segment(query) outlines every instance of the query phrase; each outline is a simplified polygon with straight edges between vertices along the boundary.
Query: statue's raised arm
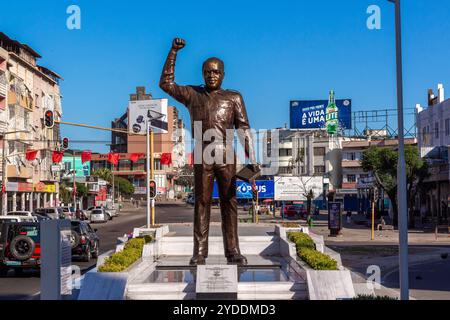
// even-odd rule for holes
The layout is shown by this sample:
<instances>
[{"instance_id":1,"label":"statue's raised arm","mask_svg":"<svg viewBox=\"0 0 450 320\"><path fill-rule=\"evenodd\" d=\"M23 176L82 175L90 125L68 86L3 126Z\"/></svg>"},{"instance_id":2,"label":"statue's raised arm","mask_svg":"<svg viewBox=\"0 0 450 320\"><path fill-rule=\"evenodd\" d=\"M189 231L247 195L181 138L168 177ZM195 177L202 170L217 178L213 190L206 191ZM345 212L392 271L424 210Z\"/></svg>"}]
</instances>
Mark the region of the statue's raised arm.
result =
<instances>
[{"instance_id":1,"label":"statue's raised arm","mask_svg":"<svg viewBox=\"0 0 450 320\"><path fill-rule=\"evenodd\" d=\"M190 91L188 86L181 86L175 83L175 65L178 51L185 47L186 43L183 39L179 38L175 38L172 42L172 46L170 50L162 71L159 85L162 90L174 98L178 101L184 104L188 103Z\"/></svg>"}]
</instances>

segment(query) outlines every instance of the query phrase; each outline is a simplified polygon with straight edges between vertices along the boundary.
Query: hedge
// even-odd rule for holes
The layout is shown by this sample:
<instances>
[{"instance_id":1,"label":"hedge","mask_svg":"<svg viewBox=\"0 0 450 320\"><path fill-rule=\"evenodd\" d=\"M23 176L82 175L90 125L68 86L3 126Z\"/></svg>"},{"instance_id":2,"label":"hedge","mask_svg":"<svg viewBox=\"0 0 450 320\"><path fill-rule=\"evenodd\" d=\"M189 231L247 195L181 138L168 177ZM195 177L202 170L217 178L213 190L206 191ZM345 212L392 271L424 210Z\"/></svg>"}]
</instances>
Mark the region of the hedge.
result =
<instances>
[{"instance_id":1,"label":"hedge","mask_svg":"<svg viewBox=\"0 0 450 320\"><path fill-rule=\"evenodd\" d=\"M338 270L337 265L337 261L333 259L327 255L315 250L307 248L301 248L297 253L299 257L315 270Z\"/></svg>"},{"instance_id":2,"label":"hedge","mask_svg":"<svg viewBox=\"0 0 450 320\"><path fill-rule=\"evenodd\" d=\"M297 250L298 251L300 247L301 248L306 248L315 249L315 244L313 240L308 234L300 232L289 232L288 234L287 232L288 239L292 242L296 244Z\"/></svg>"},{"instance_id":3,"label":"hedge","mask_svg":"<svg viewBox=\"0 0 450 320\"><path fill-rule=\"evenodd\" d=\"M315 246L314 242L310 236L304 233L300 232L289 232L287 235L289 240L296 244L297 254L299 258L306 262L309 266L315 270L338 270L337 261L333 259L327 255L315 250Z\"/></svg>"},{"instance_id":4,"label":"hedge","mask_svg":"<svg viewBox=\"0 0 450 320\"><path fill-rule=\"evenodd\" d=\"M145 237L133 238L126 242L123 250L115 253L106 259L104 264L98 268L98 272L119 272L123 271L139 259L141 258L144 245L154 239L150 236L143 236Z\"/></svg>"}]
</instances>

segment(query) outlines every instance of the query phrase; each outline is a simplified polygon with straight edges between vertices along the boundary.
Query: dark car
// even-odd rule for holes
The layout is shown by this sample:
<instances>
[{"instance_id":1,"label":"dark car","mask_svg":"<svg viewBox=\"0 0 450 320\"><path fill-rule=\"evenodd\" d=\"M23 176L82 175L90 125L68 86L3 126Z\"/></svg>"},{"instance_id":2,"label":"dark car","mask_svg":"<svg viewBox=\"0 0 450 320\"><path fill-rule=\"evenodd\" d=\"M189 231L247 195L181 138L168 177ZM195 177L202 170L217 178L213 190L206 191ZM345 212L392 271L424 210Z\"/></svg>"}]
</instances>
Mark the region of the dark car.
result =
<instances>
[{"instance_id":1,"label":"dark car","mask_svg":"<svg viewBox=\"0 0 450 320\"><path fill-rule=\"evenodd\" d=\"M97 229L92 229L88 222L76 220L71 220L71 238L72 254L72 258L81 258L83 261L88 262L93 258L98 258L99 252L99 238L96 233Z\"/></svg>"},{"instance_id":2,"label":"dark car","mask_svg":"<svg viewBox=\"0 0 450 320\"><path fill-rule=\"evenodd\" d=\"M41 251L40 244L40 224L36 222L10 222L0 224L0 275L6 275L9 269L14 269L16 273L20 274L25 269L40 269L40 255Z\"/></svg>"},{"instance_id":3,"label":"dark car","mask_svg":"<svg viewBox=\"0 0 450 320\"><path fill-rule=\"evenodd\" d=\"M292 218L297 219L302 218L306 218L307 214L307 211L303 204L294 204L292 205L286 205L284 208L284 216L288 218Z\"/></svg>"}]
</instances>

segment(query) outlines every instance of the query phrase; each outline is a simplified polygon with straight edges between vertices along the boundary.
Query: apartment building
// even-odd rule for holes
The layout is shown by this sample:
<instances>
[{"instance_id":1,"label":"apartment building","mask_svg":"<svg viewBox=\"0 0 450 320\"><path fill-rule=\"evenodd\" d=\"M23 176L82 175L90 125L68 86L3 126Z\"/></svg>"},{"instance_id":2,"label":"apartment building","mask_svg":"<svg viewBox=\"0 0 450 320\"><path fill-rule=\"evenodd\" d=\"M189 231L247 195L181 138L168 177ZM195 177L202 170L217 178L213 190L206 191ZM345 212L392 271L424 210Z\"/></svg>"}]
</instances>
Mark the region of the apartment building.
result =
<instances>
[{"instance_id":1,"label":"apartment building","mask_svg":"<svg viewBox=\"0 0 450 320\"><path fill-rule=\"evenodd\" d=\"M154 133L154 176L158 186L157 190L163 197L173 198L182 188L173 184L177 169L183 167L186 163L185 136L185 129L183 120L179 118L178 110L173 106L168 106L167 111L167 116L168 128L167 133ZM111 152L119 153L119 165L115 166L113 171L114 175L126 178L135 185L135 198L145 197L146 193L146 136L117 132L112 132L111 140ZM92 170L104 167L112 169L111 165L107 160L107 155L103 154L93 154L92 159ZM130 101L152 100L152 94L146 92L144 87L137 87L135 93L130 94ZM114 129L120 129L128 132L128 110L120 117L113 120L111 126ZM130 158L134 154L143 154L137 162L132 162ZM165 163L164 158L168 159L168 154L170 159L170 163Z\"/></svg>"},{"instance_id":2,"label":"apartment building","mask_svg":"<svg viewBox=\"0 0 450 320\"><path fill-rule=\"evenodd\" d=\"M60 90L59 86L60 76L47 68L37 64L37 60L42 57L37 52L27 45L10 38L5 33L0 33L0 133L2 141L2 177L5 192L2 198L2 206L3 212L11 210L31 210L36 207L55 205L58 201L59 184L50 169L52 151L56 148L60 133L60 129L57 125L51 129L45 128L43 122L43 112L48 109L54 111L55 120L60 120L62 115ZM38 151L36 160L31 161L26 160L25 153L31 150Z\"/></svg>"},{"instance_id":3,"label":"apartment building","mask_svg":"<svg viewBox=\"0 0 450 320\"><path fill-rule=\"evenodd\" d=\"M365 181L370 177L370 173L363 170L361 163L363 152L372 146L391 148L398 148L398 140L390 139L387 137L377 136L378 140L362 139L348 139L342 142L342 188L337 192L343 197L344 209L351 211L357 211L361 213L365 213L369 205L369 193L366 191L371 188ZM380 191L381 198L380 203L380 207L384 207L389 208L387 197ZM406 145L416 145L418 141L414 138L408 138L404 140Z\"/></svg>"},{"instance_id":4,"label":"apartment building","mask_svg":"<svg viewBox=\"0 0 450 320\"><path fill-rule=\"evenodd\" d=\"M428 162L430 176L425 181L425 186L426 194L422 194L418 199L419 205L426 213L430 218L436 218L441 223L448 222L450 199L450 181L449 158L450 136L450 99L445 100L444 85L439 83L436 96L431 88L428 91L428 107L422 107L419 103L416 107L416 113L418 133L418 139L420 154Z\"/></svg>"}]
</instances>

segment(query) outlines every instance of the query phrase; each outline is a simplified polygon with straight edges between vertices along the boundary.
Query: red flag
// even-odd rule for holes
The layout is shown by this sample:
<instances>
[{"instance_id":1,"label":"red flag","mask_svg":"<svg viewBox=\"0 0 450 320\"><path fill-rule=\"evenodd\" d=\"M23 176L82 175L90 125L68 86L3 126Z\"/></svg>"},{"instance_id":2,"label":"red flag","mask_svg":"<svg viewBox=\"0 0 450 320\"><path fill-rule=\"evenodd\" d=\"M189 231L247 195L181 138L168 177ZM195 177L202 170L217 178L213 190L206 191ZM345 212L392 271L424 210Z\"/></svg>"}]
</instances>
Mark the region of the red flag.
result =
<instances>
[{"instance_id":1,"label":"red flag","mask_svg":"<svg viewBox=\"0 0 450 320\"><path fill-rule=\"evenodd\" d=\"M170 165L172 162L171 155L172 157L171 153L163 153L161 156L161 157L160 161L161 165Z\"/></svg>"},{"instance_id":2,"label":"red flag","mask_svg":"<svg viewBox=\"0 0 450 320\"><path fill-rule=\"evenodd\" d=\"M52 159L53 163L59 163L61 162L64 155L64 151L53 151L52 155Z\"/></svg>"},{"instance_id":3,"label":"red flag","mask_svg":"<svg viewBox=\"0 0 450 320\"><path fill-rule=\"evenodd\" d=\"M5 194L6 192L6 186L4 183L2 186L2 193Z\"/></svg>"},{"instance_id":4,"label":"red flag","mask_svg":"<svg viewBox=\"0 0 450 320\"><path fill-rule=\"evenodd\" d=\"M193 153L188 153L187 156L187 165L192 166L194 164L194 160Z\"/></svg>"},{"instance_id":5,"label":"red flag","mask_svg":"<svg viewBox=\"0 0 450 320\"><path fill-rule=\"evenodd\" d=\"M31 161L35 160L37 156L38 150L27 150L26 153L26 160Z\"/></svg>"},{"instance_id":6,"label":"red flag","mask_svg":"<svg viewBox=\"0 0 450 320\"><path fill-rule=\"evenodd\" d=\"M83 151L81 155L82 164L84 164L86 162L91 161L91 157L92 153L91 151Z\"/></svg>"},{"instance_id":7,"label":"red flag","mask_svg":"<svg viewBox=\"0 0 450 320\"><path fill-rule=\"evenodd\" d=\"M114 165L117 165L119 161L119 155L118 153L114 153L110 152L109 154L108 152L108 162L109 162Z\"/></svg>"},{"instance_id":8,"label":"red flag","mask_svg":"<svg viewBox=\"0 0 450 320\"><path fill-rule=\"evenodd\" d=\"M139 160L139 158L146 156L142 153L132 153L130 157L130 161L135 162Z\"/></svg>"}]
</instances>

